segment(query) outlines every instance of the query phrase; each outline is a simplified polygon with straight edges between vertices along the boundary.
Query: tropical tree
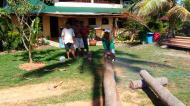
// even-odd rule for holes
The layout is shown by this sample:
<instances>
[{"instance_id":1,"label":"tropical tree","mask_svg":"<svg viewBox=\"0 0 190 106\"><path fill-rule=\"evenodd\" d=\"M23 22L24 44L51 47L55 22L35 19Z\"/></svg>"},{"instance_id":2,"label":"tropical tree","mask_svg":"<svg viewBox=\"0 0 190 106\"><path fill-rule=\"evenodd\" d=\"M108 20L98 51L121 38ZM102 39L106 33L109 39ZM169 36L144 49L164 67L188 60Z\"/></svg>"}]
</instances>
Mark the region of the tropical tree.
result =
<instances>
[{"instance_id":1,"label":"tropical tree","mask_svg":"<svg viewBox=\"0 0 190 106\"><path fill-rule=\"evenodd\" d=\"M189 12L190 10L190 0L183 0L183 3L185 7Z\"/></svg>"},{"instance_id":2,"label":"tropical tree","mask_svg":"<svg viewBox=\"0 0 190 106\"><path fill-rule=\"evenodd\" d=\"M16 29L18 29L19 34L25 48L28 52L28 58L30 63L33 62L32 57L33 44L35 43L36 38L39 34L41 28L40 28L39 24L40 22L38 16L42 8L41 4L37 5L32 5L29 0L7 0L8 4L8 8L6 13L8 13L10 17L11 16L13 12L13 15L17 17L16 18L18 22L17 21Z\"/></svg>"},{"instance_id":3,"label":"tropical tree","mask_svg":"<svg viewBox=\"0 0 190 106\"><path fill-rule=\"evenodd\" d=\"M175 23L176 19L179 19L183 21L189 21L190 17L190 12L182 6L178 5L175 0L143 0L141 1L136 4L134 13L141 17L146 18L150 16L155 15L161 12L166 11L167 13L168 18L169 16L169 25L168 36L171 37L169 36L174 36L175 32Z\"/></svg>"}]
</instances>

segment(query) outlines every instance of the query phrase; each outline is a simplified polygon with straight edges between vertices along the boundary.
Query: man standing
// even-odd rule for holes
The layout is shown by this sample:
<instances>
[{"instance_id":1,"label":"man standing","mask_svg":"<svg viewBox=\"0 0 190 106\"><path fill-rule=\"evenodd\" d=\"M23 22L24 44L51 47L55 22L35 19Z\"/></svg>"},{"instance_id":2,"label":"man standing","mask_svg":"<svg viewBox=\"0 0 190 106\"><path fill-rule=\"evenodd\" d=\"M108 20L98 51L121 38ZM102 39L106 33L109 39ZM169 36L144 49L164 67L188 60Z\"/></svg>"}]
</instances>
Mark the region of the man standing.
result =
<instances>
[{"instance_id":1,"label":"man standing","mask_svg":"<svg viewBox=\"0 0 190 106\"><path fill-rule=\"evenodd\" d=\"M84 45L84 49L86 49L87 54L89 52L88 41L89 28L86 26L83 25L85 24L80 24L82 25L81 32L82 37Z\"/></svg>"},{"instance_id":2,"label":"man standing","mask_svg":"<svg viewBox=\"0 0 190 106\"><path fill-rule=\"evenodd\" d=\"M69 23L66 23L66 29L65 27L62 31L61 37L62 36L65 46L67 57L69 60L70 58L70 51L75 59L76 58L75 54L74 45L75 37L74 39L75 35L73 29L71 28Z\"/></svg>"},{"instance_id":3,"label":"man standing","mask_svg":"<svg viewBox=\"0 0 190 106\"><path fill-rule=\"evenodd\" d=\"M75 45L77 55L81 55L79 54L83 55L84 44L82 39L81 32L81 28L79 22L76 22L75 27L74 25L75 38L75 42L76 40Z\"/></svg>"}]
</instances>

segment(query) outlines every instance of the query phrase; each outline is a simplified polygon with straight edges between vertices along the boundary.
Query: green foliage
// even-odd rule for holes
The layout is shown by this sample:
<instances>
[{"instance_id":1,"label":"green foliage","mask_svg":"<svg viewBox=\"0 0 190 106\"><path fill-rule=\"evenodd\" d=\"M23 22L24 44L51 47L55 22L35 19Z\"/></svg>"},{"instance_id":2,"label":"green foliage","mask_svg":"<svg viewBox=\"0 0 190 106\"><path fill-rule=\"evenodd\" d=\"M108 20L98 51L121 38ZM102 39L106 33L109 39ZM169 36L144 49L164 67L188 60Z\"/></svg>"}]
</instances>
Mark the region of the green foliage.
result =
<instances>
[{"instance_id":1,"label":"green foliage","mask_svg":"<svg viewBox=\"0 0 190 106\"><path fill-rule=\"evenodd\" d=\"M132 20L133 19L128 19L128 20L124 22L124 27L125 25L126 30L135 32L136 31L141 30L143 27L141 24L136 21Z\"/></svg>"},{"instance_id":2,"label":"green foliage","mask_svg":"<svg viewBox=\"0 0 190 106\"><path fill-rule=\"evenodd\" d=\"M6 9L0 8L0 17L7 15L7 12L4 10Z\"/></svg>"},{"instance_id":3,"label":"green foliage","mask_svg":"<svg viewBox=\"0 0 190 106\"><path fill-rule=\"evenodd\" d=\"M187 10L190 11L190 0L183 0L184 5Z\"/></svg>"},{"instance_id":4,"label":"green foliage","mask_svg":"<svg viewBox=\"0 0 190 106\"><path fill-rule=\"evenodd\" d=\"M131 42L135 39L133 38L137 38L138 34L139 31L143 29L144 26L142 25L138 22L134 20L130 19L126 20L122 20L123 25L124 29L119 35L118 33L117 39L121 41L122 41L130 40Z\"/></svg>"},{"instance_id":5,"label":"green foliage","mask_svg":"<svg viewBox=\"0 0 190 106\"><path fill-rule=\"evenodd\" d=\"M89 37L90 39L94 39L96 37L96 33L94 28L91 28L89 32Z\"/></svg>"},{"instance_id":6,"label":"green foliage","mask_svg":"<svg viewBox=\"0 0 190 106\"><path fill-rule=\"evenodd\" d=\"M21 45L22 43L20 36L18 31L16 30L14 25L9 22L11 21L5 18L0 18L0 38L3 48L3 50L7 50L18 49L22 47Z\"/></svg>"},{"instance_id":7,"label":"green foliage","mask_svg":"<svg viewBox=\"0 0 190 106\"><path fill-rule=\"evenodd\" d=\"M31 26L32 32L31 31L32 35L32 43L36 43L38 37L41 32L42 28L40 25L40 18L38 17L36 17L32 22Z\"/></svg>"},{"instance_id":8,"label":"green foliage","mask_svg":"<svg viewBox=\"0 0 190 106\"><path fill-rule=\"evenodd\" d=\"M9 7L8 5L8 10L9 8L10 12L14 12L16 14L21 16L24 15L28 15L34 12L40 10L38 9L42 9L42 8L41 4L37 5L33 5L28 1L30 0L7 0Z\"/></svg>"},{"instance_id":9,"label":"green foliage","mask_svg":"<svg viewBox=\"0 0 190 106\"><path fill-rule=\"evenodd\" d=\"M43 9L42 4L43 3L36 4L34 5L30 2L34 2L30 0L7 0L8 4L8 8L10 12L9 14L10 16L13 12L18 22L17 28L19 32L20 36L21 39L25 48L28 52L28 57L30 64L32 61L32 52L33 48L32 48L37 39L37 35L38 36L41 29L39 25L40 21L39 20L41 19L36 18L39 14L42 9ZM35 13L35 19L33 19L32 14L33 13Z\"/></svg>"},{"instance_id":10,"label":"green foliage","mask_svg":"<svg viewBox=\"0 0 190 106\"><path fill-rule=\"evenodd\" d=\"M129 35L120 33L120 34L117 35L117 40L121 41L125 41L129 39Z\"/></svg>"},{"instance_id":11,"label":"green foliage","mask_svg":"<svg viewBox=\"0 0 190 106\"><path fill-rule=\"evenodd\" d=\"M42 1L46 4L50 6L54 5L54 0L40 0Z\"/></svg>"},{"instance_id":12,"label":"green foliage","mask_svg":"<svg viewBox=\"0 0 190 106\"><path fill-rule=\"evenodd\" d=\"M160 32L161 33L166 32L164 31L168 28L168 24L165 22L161 21L158 19L154 20L156 19L152 20L148 23L148 27L152 30L150 31L156 32Z\"/></svg>"}]
</instances>

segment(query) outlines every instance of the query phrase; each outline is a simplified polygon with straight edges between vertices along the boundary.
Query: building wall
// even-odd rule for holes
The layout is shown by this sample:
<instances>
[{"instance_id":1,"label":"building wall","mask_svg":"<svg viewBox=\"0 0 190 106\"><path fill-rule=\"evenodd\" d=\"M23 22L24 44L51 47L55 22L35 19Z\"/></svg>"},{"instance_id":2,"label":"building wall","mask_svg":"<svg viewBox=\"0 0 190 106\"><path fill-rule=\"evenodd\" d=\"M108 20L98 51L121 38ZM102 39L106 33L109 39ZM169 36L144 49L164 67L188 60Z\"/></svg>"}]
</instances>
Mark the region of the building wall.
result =
<instances>
[{"instance_id":1,"label":"building wall","mask_svg":"<svg viewBox=\"0 0 190 106\"><path fill-rule=\"evenodd\" d=\"M108 29L112 30L113 26L113 19L112 17L104 17L110 19L109 20L109 24L107 25L102 25L102 18L105 18L103 17L99 17L95 16L91 17L93 16L89 17L77 17L76 19L79 21L83 21L84 23L84 25L88 25L88 18L96 18L96 25L93 27L96 27L104 29ZM46 36L51 36L50 29L50 16L43 16L43 22L42 20L43 24L43 35ZM66 23L68 18L64 17L58 17L58 26L59 28L63 28L65 27L65 23Z\"/></svg>"},{"instance_id":2,"label":"building wall","mask_svg":"<svg viewBox=\"0 0 190 106\"><path fill-rule=\"evenodd\" d=\"M50 36L51 35L50 32L50 17L48 16L43 16L42 20L43 18L42 23L43 21L43 35L46 36Z\"/></svg>"},{"instance_id":3,"label":"building wall","mask_svg":"<svg viewBox=\"0 0 190 106\"><path fill-rule=\"evenodd\" d=\"M66 23L67 18L58 17L58 24L59 28L63 28L65 25L65 21Z\"/></svg>"},{"instance_id":4,"label":"building wall","mask_svg":"<svg viewBox=\"0 0 190 106\"><path fill-rule=\"evenodd\" d=\"M101 8L123 8L123 5L121 4L117 4L109 3L105 4L107 3L85 3L79 2L81 3L77 2L55 2L54 6L55 4L55 6L70 7L86 7Z\"/></svg>"}]
</instances>

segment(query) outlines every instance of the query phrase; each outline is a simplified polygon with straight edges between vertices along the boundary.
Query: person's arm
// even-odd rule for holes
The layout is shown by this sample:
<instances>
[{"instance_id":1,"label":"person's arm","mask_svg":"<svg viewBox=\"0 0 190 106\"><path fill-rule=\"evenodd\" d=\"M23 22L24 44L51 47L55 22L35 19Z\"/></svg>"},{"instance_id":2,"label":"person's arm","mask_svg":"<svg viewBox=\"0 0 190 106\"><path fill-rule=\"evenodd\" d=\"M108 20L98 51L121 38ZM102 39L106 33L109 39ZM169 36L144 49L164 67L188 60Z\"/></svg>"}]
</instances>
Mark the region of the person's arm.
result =
<instances>
[{"instance_id":1,"label":"person's arm","mask_svg":"<svg viewBox=\"0 0 190 106\"><path fill-rule=\"evenodd\" d=\"M72 30L72 36L74 43L75 41L75 34L73 28Z\"/></svg>"},{"instance_id":2,"label":"person's arm","mask_svg":"<svg viewBox=\"0 0 190 106\"><path fill-rule=\"evenodd\" d=\"M61 36L64 41L64 39L65 33L64 28L61 33Z\"/></svg>"}]
</instances>

